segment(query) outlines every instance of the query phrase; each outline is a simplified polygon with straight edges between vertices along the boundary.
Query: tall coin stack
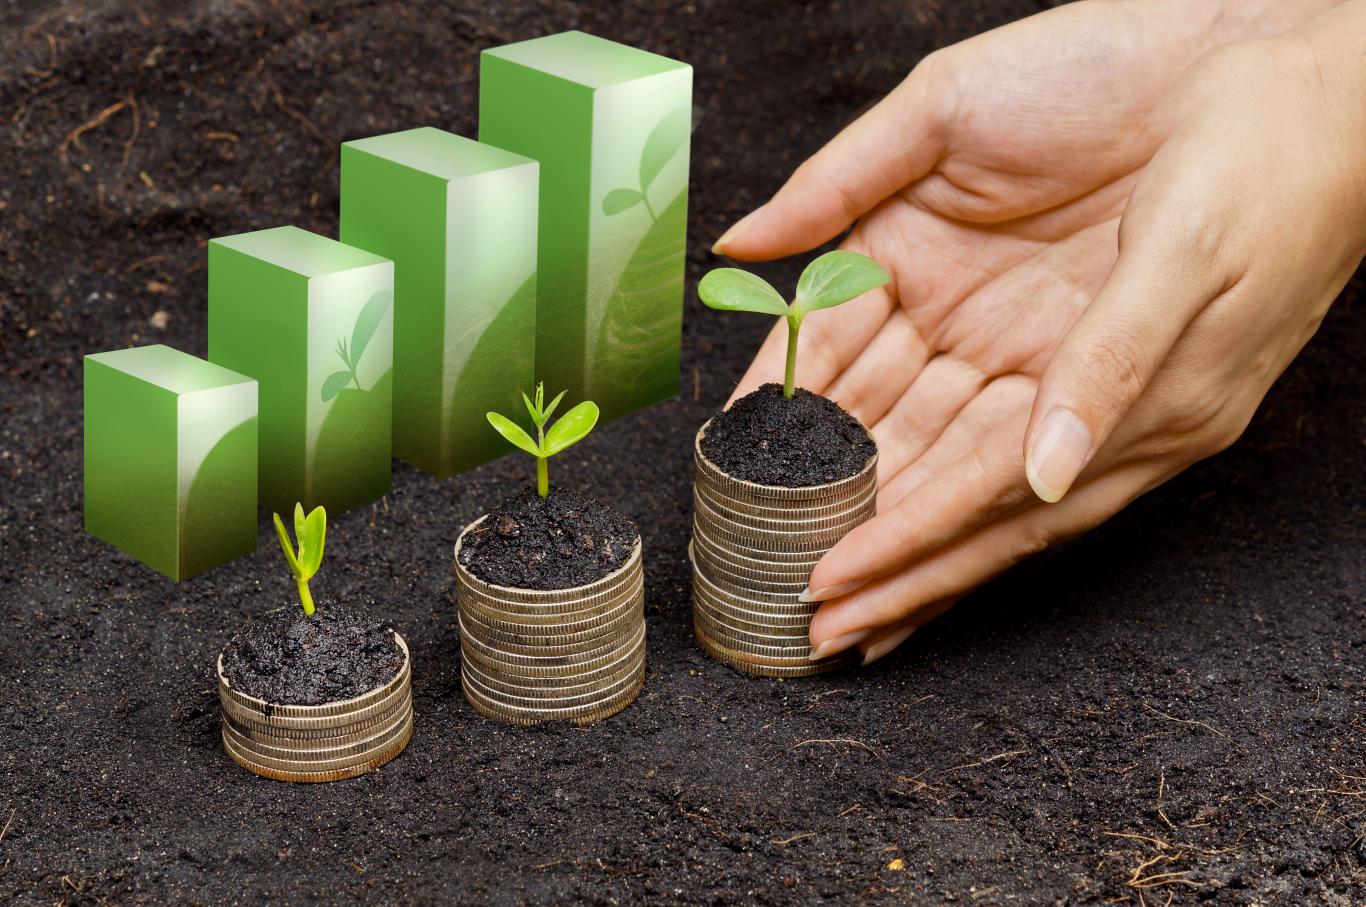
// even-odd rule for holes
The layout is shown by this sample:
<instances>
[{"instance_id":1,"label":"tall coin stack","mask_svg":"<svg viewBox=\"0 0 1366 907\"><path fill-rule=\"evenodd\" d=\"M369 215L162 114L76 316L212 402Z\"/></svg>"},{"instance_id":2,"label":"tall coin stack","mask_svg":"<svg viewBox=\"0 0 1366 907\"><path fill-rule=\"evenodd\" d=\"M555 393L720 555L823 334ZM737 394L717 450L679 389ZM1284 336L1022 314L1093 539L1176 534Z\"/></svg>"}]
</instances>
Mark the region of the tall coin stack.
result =
<instances>
[{"instance_id":1,"label":"tall coin stack","mask_svg":"<svg viewBox=\"0 0 1366 907\"><path fill-rule=\"evenodd\" d=\"M815 662L810 661L809 624L819 604L798 601L818 560L848 532L876 514L876 454L855 476L822 485L795 488L760 484L733 478L703 456L700 443L710 422L697 433L695 445L694 528L689 552L693 565L693 618L696 638L715 659L749 673L773 677L810 676L848 664L849 652Z\"/></svg>"},{"instance_id":2,"label":"tall coin stack","mask_svg":"<svg viewBox=\"0 0 1366 907\"><path fill-rule=\"evenodd\" d=\"M601 580L571 589L547 591L519 589L489 584L471 574L459 561L463 537L481 524L486 517L468 526L455 547L456 572L462 659L461 670L462 688L469 703L484 716L523 726L560 719L585 724L616 714L636 699L644 682L645 661L644 586L641 545L638 539L626 564Z\"/></svg>"},{"instance_id":3,"label":"tall coin stack","mask_svg":"<svg viewBox=\"0 0 1366 907\"><path fill-rule=\"evenodd\" d=\"M222 740L225 751L235 762L260 776L291 782L327 782L359 776L382 766L400 753L410 740L413 728L410 657L405 641L396 632L395 640L405 659L399 673L386 684L352 699L320 705L273 705L230 688L223 672L221 655L218 662L219 695L222 714Z\"/></svg>"}]
</instances>

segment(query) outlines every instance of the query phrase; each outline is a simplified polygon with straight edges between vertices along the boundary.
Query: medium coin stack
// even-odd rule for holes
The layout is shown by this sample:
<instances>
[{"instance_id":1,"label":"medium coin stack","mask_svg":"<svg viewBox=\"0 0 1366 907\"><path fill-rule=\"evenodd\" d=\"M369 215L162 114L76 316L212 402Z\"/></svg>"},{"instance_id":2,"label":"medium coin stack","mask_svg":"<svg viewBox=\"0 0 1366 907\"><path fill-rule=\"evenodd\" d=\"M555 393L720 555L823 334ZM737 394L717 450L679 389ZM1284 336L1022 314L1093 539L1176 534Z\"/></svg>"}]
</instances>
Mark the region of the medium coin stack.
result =
<instances>
[{"instance_id":1,"label":"medium coin stack","mask_svg":"<svg viewBox=\"0 0 1366 907\"><path fill-rule=\"evenodd\" d=\"M817 561L847 533L876 514L876 454L857 475L824 485L793 488L760 484L731 477L704 456L700 444L710 422L697 433L695 444L694 529L689 551L693 566L693 613L695 637L714 658L743 671L769 677L810 676L848 664L849 652L815 662L810 661L809 624L820 603L803 603L798 600Z\"/></svg>"},{"instance_id":2,"label":"medium coin stack","mask_svg":"<svg viewBox=\"0 0 1366 907\"><path fill-rule=\"evenodd\" d=\"M522 726L561 719L586 724L616 714L636 699L644 682L645 660L644 588L641 545L638 539L626 564L599 581L570 589L546 591L519 589L491 584L477 578L460 563L460 548L466 535L478 529L486 517L468 526L456 544L455 557L462 658L461 667L462 688L469 703L484 716Z\"/></svg>"},{"instance_id":3,"label":"medium coin stack","mask_svg":"<svg viewBox=\"0 0 1366 907\"><path fill-rule=\"evenodd\" d=\"M218 663L219 692L222 715L222 740L225 751L238 764L263 777L292 782L327 782L359 776L382 766L400 753L410 740L413 727L410 659L406 643L397 633L394 638L405 658L399 673L385 685L348 700L320 705L273 705L230 688L224 675L221 654Z\"/></svg>"}]
</instances>

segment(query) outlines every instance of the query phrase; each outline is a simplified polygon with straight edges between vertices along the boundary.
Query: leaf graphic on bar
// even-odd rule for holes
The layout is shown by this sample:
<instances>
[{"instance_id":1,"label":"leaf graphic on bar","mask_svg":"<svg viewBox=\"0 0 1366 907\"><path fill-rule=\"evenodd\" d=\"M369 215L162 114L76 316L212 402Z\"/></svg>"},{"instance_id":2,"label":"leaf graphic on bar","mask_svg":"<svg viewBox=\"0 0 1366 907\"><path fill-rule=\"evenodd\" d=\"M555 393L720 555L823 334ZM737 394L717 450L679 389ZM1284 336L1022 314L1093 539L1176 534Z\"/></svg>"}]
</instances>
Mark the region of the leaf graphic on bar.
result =
<instances>
[{"instance_id":1,"label":"leaf graphic on bar","mask_svg":"<svg viewBox=\"0 0 1366 907\"><path fill-rule=\"evenodd\" d=\"M349 344L345 338L339 339L336 352L347 370L332 373L324 382L321 389L322 402L332 401L350 383L354 382L356 388L361 389L358 371L360 361L392 301L392 291L382 290L374 293L362 308L357 317Z\"/></svg>"},{"instance_id":2,"label":"leaf graphic on bar","mask_svg":"<svg viewBox=\"0 0 1366 907\"><path fill-rule=\"evenodd\" d=\"M685 228L687 192L680 193L651 226L629 260L616 289L606 303L599 322L589 370L593 383L588 393L610 417L649 402L663 399L676 391L681 324L684 245L681 239Z\"/></svg>"},{"instance_id":3,"label":"leaf graphic on bar","mask_svg":"<svg viewBox=\"0 0 1366 907\"><path fill-rule=\"evenodd\" d=\"M608 193L603 202L603 213L610 216L629 209L640 203L643 199L642 193L634 189L618 188Z\"/></svg>"},{"instance_id":4,"label":"leaf graphic on bar","mask_svg":"<svg viewBox=\"0 0 1366 907\"><path fill-rule=\"evenodd\" d=\"M641 152L638 167L639 186L635 189L623 187L611 190L604 198L602 208L604 214L610 216L626 211L643 202L653 221L658 218L648 200L649 189L667 164L689 139L692 122L692 109L687 106L680 106L666 113L655 125L647 137Z\"/></svg>"},{"instance_id":5,"label":"leaf graphic on bar","mask_svg":"<svg viewBox=\"0 0 1366 907\"><path fill-rule=\"evenodd\" d=\"M680 106L666 114L655 126L647 138L641 154L639 172L641 192L646 192L662 170L688 139L691 125L691 109L686 106Z\"/></svg>"},{"instance_id":6,"label":"leaf graphic on bar","mask_svg":"<svg viewBox=\"0 0 1366 907\"><path fill-rule=\"evenodd\" d=\"M359 363L367 346L371 340L392 300L392 291L377 291L372 295L360 312L353 330L350 347L351 363L354 367Z\"/></svg>"},{"instance_id":7,"label":"leaf graphic on bar","mask_svg":"<svg viewBox=\"0 0 1366 907\"><path fill-rule=\"evenodd\" d=\"M323 402L331 401L350 383L353 377L352 373L346 369L332 373L325 379L321 392L321 398Z\"/></svg>"}]
</instances>

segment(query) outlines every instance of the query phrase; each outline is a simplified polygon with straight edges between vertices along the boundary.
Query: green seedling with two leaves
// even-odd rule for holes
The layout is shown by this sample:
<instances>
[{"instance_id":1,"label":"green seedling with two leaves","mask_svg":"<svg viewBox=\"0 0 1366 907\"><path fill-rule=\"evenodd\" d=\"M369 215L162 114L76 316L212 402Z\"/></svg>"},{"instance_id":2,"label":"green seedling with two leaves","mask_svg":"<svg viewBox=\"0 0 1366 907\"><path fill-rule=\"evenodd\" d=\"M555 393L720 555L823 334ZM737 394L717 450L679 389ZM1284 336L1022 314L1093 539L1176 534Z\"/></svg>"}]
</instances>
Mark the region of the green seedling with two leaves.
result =
<instances>
[{"instance_id":1,"label":"green seedling with two leaves","mask_svg":"<svg viewBox=\"0 0 1366 907\"><path fill-rule=\"evenodd\" d=\"M714 310L742 311L773 315L787 320L788 336L784 396L789 399L794 396L798 337L803 320L810 312L843 304L888 282L889 274L872 259L858 253L836 250L818 257L805 268L798 282L795 299L790 304L767 282L754 274L734 268L716 268L703 277L698 286L698 293L703 303Z\"/></svg>"},{"instance_id":2,"label":"green seedling with two leaves","mask_svg":"<svg viewBox=\"0 0 1366 907\"><path fill-rule=\"evenodd\" d=\"M534 400L523 391L522 398L536 430L535 439L519 425L501 414L488 411L487 418L494 429L513 445L535 457L537 462L537 492L540 497L548 497L549 489L547 460L552 456L575 444L591 432L599 419L599 408L592 401L584 401L573 407L547 429L550 418L565 395L562 390L549 404L545 404L543 383L538 383Z\"/></svg>"},{"instance_id":3,"label":"green seedling with two leaves","mask_svg":"<svg viewBox=\"0 0 1366 907\"><path fill-rule=\"evenodd\" d=\"M296 503L294 514L295 535L297 540L297 550L291 542L284 524L279 514L273 514L274 523L285 558L296 581L305 616L313 616L315 608L308 583L319 570L323 554L326 531L326 511L321 505L305 516L302 505Z\"/></svg>"}]
</instances>

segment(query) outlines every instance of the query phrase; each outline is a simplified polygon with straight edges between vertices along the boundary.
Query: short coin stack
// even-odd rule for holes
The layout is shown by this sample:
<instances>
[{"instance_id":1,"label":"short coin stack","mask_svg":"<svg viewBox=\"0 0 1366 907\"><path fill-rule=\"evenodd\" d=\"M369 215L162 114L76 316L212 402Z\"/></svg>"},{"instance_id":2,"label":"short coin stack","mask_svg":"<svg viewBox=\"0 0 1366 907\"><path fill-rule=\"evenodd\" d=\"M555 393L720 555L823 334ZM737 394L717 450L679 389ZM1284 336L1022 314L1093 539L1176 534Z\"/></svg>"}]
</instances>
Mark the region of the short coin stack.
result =
<instances>
[{"instance_id":1,"label":"short coin stack","mask_svg":"<svg viewBox=\"0 0 1366 907\"><path fill-rule=\"evenodd\" d=\"M474 576L460 563L460 547L466 535L480 526L483 518L466 528L456 546L455 555L462 658L461 677L465 696L478 713L521 726L562 719L584 724L616 714L636 699L644 682L645 658L644 590L641 546L638 539L626 564L598 581L570 589L546 591L510 588L487 583Z\"/></svg>"},{"instance_id":2,"label":"short coin stack","mask_svg":"<svg viewBox=\"0 0 1366 907\"><path fill-rule=\"evenodd\" d=\"M694 527L690 553L693 565L693 615L695 636L713 657L742 671L775 678L815 675L843 666L851 657L846 653L816 662L810 661L809 624L819 604L798 601L818 560L848 532L876 514L876 454L855 476L822 485L794 488L753 483L731 477L704 456L700 447L706 424L695 441Z\"/></svg>"},{"instance_id":3,"label":"short coin stack","mask_svg":"<svg viewBox=\"0 0 1366 907\"><path fill-rule=\"evenodd\" d=\"M324 782L356 777L378 768L397 756L409 742L413 728L410 659L405 641L395 633L395 641L405 657L399 673L386 684L353 699L320 705L273 705L230 688L224 675L221 655L218 664L219 694L223 720L222 739L226 752L235 762L262 777L295 782Z\"/></svg>"}]
</instances>

